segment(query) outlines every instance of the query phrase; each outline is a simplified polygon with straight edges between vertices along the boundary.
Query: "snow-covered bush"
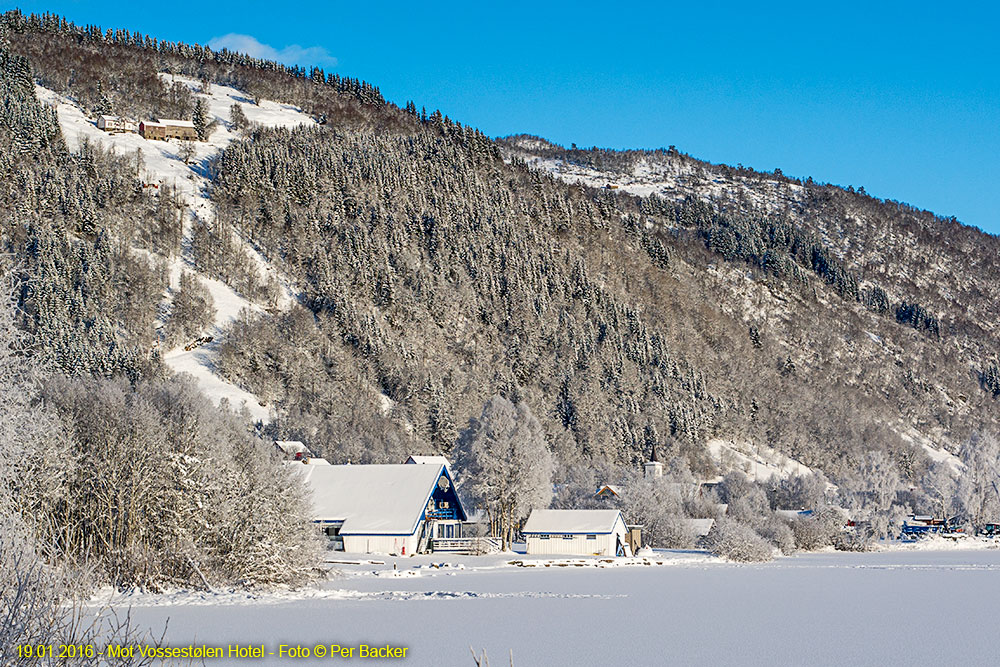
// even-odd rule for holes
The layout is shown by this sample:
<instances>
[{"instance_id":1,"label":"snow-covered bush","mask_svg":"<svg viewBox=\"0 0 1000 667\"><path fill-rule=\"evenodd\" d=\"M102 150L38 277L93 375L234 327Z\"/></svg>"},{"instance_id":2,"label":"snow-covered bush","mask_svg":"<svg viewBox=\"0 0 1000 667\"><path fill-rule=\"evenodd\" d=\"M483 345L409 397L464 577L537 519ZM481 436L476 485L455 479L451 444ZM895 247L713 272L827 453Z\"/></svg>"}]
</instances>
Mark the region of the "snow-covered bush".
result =
<instances>
[{"instance_id":1,"label":"snow-covered bush","mask_svg":"<svg viewBox=\"0 0 1000 667\"><path fill-rule=\"evenodd\" d=\"M726 518L717 520L706 540L708 548L715 554L736 562L759 562L771 560L774 556L775 549L769 542L759 535L750 527Z\"/></svg>"},{"instance_id":2,"label":"snow-covered bush","mask_svg":"<svg viewBox=\"0 0 1000 667\"><path fill-rule=\"evenodd\" d=\"M756 533L780 550L781 552L786 554L794 551L796 547L795 540L792 528L774 514L769 512L753 527Z\"/></svg>"},{"instance_id":3,"label":"snow-covered bush","mask_svg":"<svg viewBox=\"0 0 1000 667\"><path fill-rule=\"evenodd\" d=\"M768 485L766 490L769 501L772 507L780 509L785 508L814 508L826 503L828 482L825 476L819 472L805 474L797 474L775 481Z\"/></svg>"},{"instance_id":4,"label":"snow-covered bush","mask_svg":"<svg viewBox=\"0 0 1000 667\"><path fill-rule=\"evenodd\" d=\"M660 478L641 478L632 480L624 486L621 497L621 507L629 522L643 525L643 543L660 548L689 548L694 546L696 535L684 510L681 491L671 477L665 476Z\"/></svg>"},{"instance_id":5,"label":"snow-covered bush","mask_svg":"<svg viewBox=\"0 0 1000 667\"><path fill-rule=\"evenodd\" d=\"M796 517L789 523L794 536L795 547L802 550L814 550L833 545L837 540L842 531L843 519L840 512L831 508L826 507L815 510L812 515Z\"/></svg>"},{"instance_id":6,"label":"snow-covered bush","mask_svg":"<svg viewBox=\"0 0 1000 667\"><path fill-rule=\"evenodd\" d=\"M160 640L153 633L135 626L128 612L120 612L111 607L95 608L78 603L79 596L86 591L79 580L88 574L65 562L54 565L46 562L37 554L38 546L23 525L19 525L14 517L0 518L0 648L4 667L32 667L69 664L81 667L95 667L116 664L138 667L153 663L153 656L145 658L138 654L127 660L112 662L95 651L92 656L84 653L69 661L61 657L57 651L41 655L25 655L18 648L69 645L83 646L111 644L159 646Z\"/></svg>"},{"instance_id":7,"label":"snow-covered bush","mask_svg":"<svg viewBox=\"0 0 1000 667\"><path fill-rule=\"evenodd\" d=\"M853 530L844 531L836 536L833 543L834 548L839 551L860 552L866 552L874 549L874 540L868 532L862 528Z\"/></svg>"},{"instance_id":8,"label":"snow-covered bush","mask_svg":"<svg viewBox=\"0 0 1000 667\"><path fill-rule=\"evenodd\" d=\"M766 492L762 486L746 478L742 473L732 472L725 477L721 489L721 494L728 504L726 517L729 521L744 525L784 553L789 553L795 549L794 537L791 528L775 514L770 505Z\"/></svg>"},{"instance_id":9,"label":"snow-covered bush","mask_svg":"<svg viewBox=\"0 0 1000 667\"><path fill-rule=\"evenodd\" d=\"M184 585L294 583L308 573L316 561L316 538L308 520L301 483L279 464L267 443L250 433L242 416L212 406L188 378L144 382L136 386L117 380L52 378L45 386L43 397L60 414L73 447L72 462L63 487L63 502L39 523L68 536L59 543L59 555L70 560L88 555L102 579L121 586L142 585L155 588L165 583Z\"/></svg>"}]
</instances>

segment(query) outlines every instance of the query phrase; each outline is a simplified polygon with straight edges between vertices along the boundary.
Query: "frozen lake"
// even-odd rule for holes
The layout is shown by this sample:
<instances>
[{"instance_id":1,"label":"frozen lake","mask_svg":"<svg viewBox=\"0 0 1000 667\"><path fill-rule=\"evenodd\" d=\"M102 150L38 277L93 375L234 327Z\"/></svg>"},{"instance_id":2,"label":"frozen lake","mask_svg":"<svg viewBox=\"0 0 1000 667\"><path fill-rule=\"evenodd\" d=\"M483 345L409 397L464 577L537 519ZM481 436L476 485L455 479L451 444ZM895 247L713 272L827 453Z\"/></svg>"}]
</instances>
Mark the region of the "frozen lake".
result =
<instances>
[{"instance_id":1,"label":"frozen lake","mask_svg":"<svg viewBox=\"0 0 1000 667\"><path fill-rule=\"evenodd\" d=\"M497 560L449 558L466 565L466 570L426 570L426 564L441 559L399 559L400 569L422 565L420 577L376 577L371 572L379 566L346 566L345 575L328 583L329 596L288 601L277 598L237 603L230 599L191 601L180 595L174 605L134 606L133 615L138 621L161 627L168 618L167 644L264 643L269 651L280 643L408 646L407 658L396 662L413 665L473 665L469 648L487 649L494 667L506 665L512 648L515 666L633 664L793 665L996 664L996 619L1000 617L1000 549L934 551L904 551L862 554L826 553L787 557L767 564L740 566L715 562L702 556L680 557L678 564L646 567L584 568L516 568Z\"/></svg>"}]
</instances>

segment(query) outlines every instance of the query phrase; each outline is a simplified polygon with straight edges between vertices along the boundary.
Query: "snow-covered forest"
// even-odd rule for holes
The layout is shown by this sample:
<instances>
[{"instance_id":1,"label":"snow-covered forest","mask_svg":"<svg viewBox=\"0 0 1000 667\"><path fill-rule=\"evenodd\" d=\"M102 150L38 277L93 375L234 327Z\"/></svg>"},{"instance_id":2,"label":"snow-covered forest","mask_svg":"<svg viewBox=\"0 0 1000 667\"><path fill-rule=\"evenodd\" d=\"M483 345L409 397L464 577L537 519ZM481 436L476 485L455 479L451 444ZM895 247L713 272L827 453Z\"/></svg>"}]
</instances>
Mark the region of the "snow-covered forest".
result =
<instances>
[{"instance_id":1,"label":"snow-covered forest","mask_svg":"<svg viewBox=\"0 0 1000 667\"><path fill-rule=\"evenodd\" d=\"M601 507L593 491L605 483L620 487L620 507L659 547L688 548L696 543L689 519L715 519L707 546L735 561L827 546L862 550L908 512L964 516L972 528L1000 519L998 308L1000 240L950 219L806 179L704 163L677 151L567 150L530 136L494 140L442 113L391 104L368 82L139 35L11 12L0 17L0 240L4 306L0 319L0 510L3 514L5 590L20 590L42 576L147 588L287 583L305 577L317 558L300 484L278 466L269 441L294 438L332 463L400 463L410 454L446 454L471 481L465 491L496 518L506 545L530 507ZM138 135L104 136L90 119L99 116L192 118L201 141L153 145ZM643 479L638 468L655 454L666 464L662 480ZM844 509L865 527L847 539L842 533ZM525 486L489 486L522 471ZM814 513L792 520L775 510L802 507Z\"/></svg>"}]
</instances>

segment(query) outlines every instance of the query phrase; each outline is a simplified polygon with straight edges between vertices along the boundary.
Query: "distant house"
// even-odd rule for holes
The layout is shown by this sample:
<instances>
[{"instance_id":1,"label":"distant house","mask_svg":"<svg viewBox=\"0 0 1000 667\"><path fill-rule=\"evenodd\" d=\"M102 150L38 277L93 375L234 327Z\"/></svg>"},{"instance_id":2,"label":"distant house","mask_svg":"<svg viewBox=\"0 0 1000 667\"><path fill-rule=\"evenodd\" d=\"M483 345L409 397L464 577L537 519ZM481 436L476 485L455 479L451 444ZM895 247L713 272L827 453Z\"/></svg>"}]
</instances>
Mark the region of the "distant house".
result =
<instances>
[{"instance_id":1,"label":"distant house","mask_svg":"<svg viewBox=\"0 0 1000 667\"><path fill-rule=\"evenodd\" d=\"M96 126L100 129L109 133L132 132L136 132L136 124L132 121L119 116L105 115L99 115L97 121Z\"/></svg>"},{"instance_id":2,"label":"distant house","mask_svg":"<svg viewBox=\"0 0 1000 667\"><path fill-rule=\"evenodd\" d=\"M312 458L312 454L308 448L300 441L284 441L274 440L273 445L284 460L299 460Z\"/></svg>"},{"instance_id":3,"label":"distant house","mask_svg":"<svg viewBox=\"0 0 1000 667\"><path fill-rule=\"evenodd\" d=\"M715 524L715 519L709 518L703 518L699 519L687 519L688 524L695 536L696 540L702 540L708 536Z\"/></svg>"},{"instance_id":4,"label":"distant house","mask_svg":"<svg viewBox=\"0 0 1000 667\"><path fill-rule=\"evenodd\" d=\"M533 510L521 532L525 537L527 554L622 556L633 555L629 544L629 530L620 510L600 509L596 510Z\"/></svg>"},{"instance_id":5,"label":"distant house","mask_svg":"<svg viewBox=\"0 0 1000 667\"><path fill-rule=\"evenodd\" d=\"M184 120L172 119L161 119L157 121L142 121L139 125L139 132L145 139L164 140L174 139L196 141L198 137L193 122Z\"/></svg>"},{"instance_id":6,"label":"distant house","mask_svg":"<svg viewBox=\"0 0 1000 667\"><path fill-rule=\"evenodd\" d=\"M313 520L330 540L334 549L355 553L381 553L407 555L433 550L436 538L449 539L461 537L462 526L468 517L456 492L450 473L445 465L400 465L290 465L290 469L303 476L309 490Z\"/></svg>"},{"instance_id":7,"label":"distant house","mask_svg":"<svg viewBox=\"0 0 1000 667\"><path fill-rule=\"evenodd\" d=\"M597 498L607 500L613 499L619 497L621 493L620 487L608 484L604 484L598 489L594 495Z\"/></svg>"},{"instance_id":8,"label":"distant house","mask_svg":"<svg viewBox=\"0 0 1000 667\"><path fill-rule=\"evenodd\" d=\"M448 468L449 474L451 474L450 463L446 457L439 455L410 455L405 462L405 464L442 465Z\"/></svg>"}]
</instances>

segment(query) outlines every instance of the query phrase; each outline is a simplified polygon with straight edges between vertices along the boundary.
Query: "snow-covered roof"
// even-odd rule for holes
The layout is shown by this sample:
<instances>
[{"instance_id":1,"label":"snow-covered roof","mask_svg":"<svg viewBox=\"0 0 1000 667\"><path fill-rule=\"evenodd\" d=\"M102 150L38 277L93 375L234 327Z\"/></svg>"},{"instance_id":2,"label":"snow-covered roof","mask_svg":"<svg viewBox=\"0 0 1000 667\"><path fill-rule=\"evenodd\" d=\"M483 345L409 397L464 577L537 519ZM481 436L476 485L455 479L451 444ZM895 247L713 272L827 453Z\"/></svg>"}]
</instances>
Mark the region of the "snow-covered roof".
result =
<instances>
[{"instance_id":1,"label":"snow-covered roof","mask_svg":"<svg viewBox=\"0 0 1000 667\"><path fill-rule=\"evenodd\" d=\"M297 453L310 453L307 447L300 441L287 441L275 440L273 445L286 455L293 455Z\"/></svg>"},{"instance_id":2,"label":"snow-covered roof","mask_svg":"<svg viewBox=\"0 0 1000 667\"><path fill-rule=\"evenodd\" d=\"M625 525L620 510L607 509L603 510L536 510L532 511L522 530L524 534L545 533L555 533L570 534L574 533L605 534L614 532L615 524L620 520Z\"/></svg>"},{"instance_id":3,"label":"snow-covered roof","mask_svg":"<svg viewBox=\"0 0 1000 667\"><path fill-rule=\"evenodd\" d=\"M166 127L167 124L149 120L145 120L141 122L144 127Z\"/></svg>"},{"instance_id":4,"label":"snow-covered roof","mask_svg":"<svg viewBox=\"0 0 1000 667\"><path fill-rule=\"evenodd\" d=\"M398 464L394 465L313 465L291 466L292 470L303 476L309 489L313 506L313 518L317 521L344 521L339 534L357 534L409 535L414 532L425 508L441 476L451 477L443 466ZM460 516L466 514L460 507Z\"/></svg>"},{"instance_id":5,"label":"snow-covered roof","mask_svg":"<svg viewBox=\"0 0 1000 667\"><path fill-rule=\"evenodd\" d=\"M605 490L609 491L616 496L621 495L621 490L619 486L608 484L603 484L597 491L594 495L602 495Z\"/></svg>"},{"instance_id":6,"label":"snow-covered roof","mask_svg":"<svg viewBox=\"0 0 1000 667\"><path fill-rule=\"evenodd\" d=\"M300 459L291 459L282 461L282 464L288 466L314 465L325 466L329 466L331 465L326 459L318 457L304 457Z\"/></svg>"},{"instance_id":7,"label":"snow-covered roof","mask_svg":"<svg viewBox=\"0 0 1000 667\"><path fill-rule=\"evenodd\" d=\"M194 128L194 124L192 121L177 119L169 119L161 118L158 123L165 126L181 127Z\"/></svg>"},{"instance_id":8,"label":"snow-covered roof","mask_svg":"<svg viewBox=\"0 0 1000 667\"><path fill-rule=\"evenodd\" d=\"M697 537L704 537L709 534L715 523L715 519L708 518L706 519L688 519L689 526L691 527Z\"/></svg>"},{"instance_id":9,"label":"snow-covered roof","mask_svg":"<svg viewBox=\"0 0 1000 667\"><path fill-rule=\"evenodd\" d=\"M410 455L405 463L410 464L418 464L444 466L450 471L450 463L446 457L439 455Z\"/></svg>"}]
</instances>

